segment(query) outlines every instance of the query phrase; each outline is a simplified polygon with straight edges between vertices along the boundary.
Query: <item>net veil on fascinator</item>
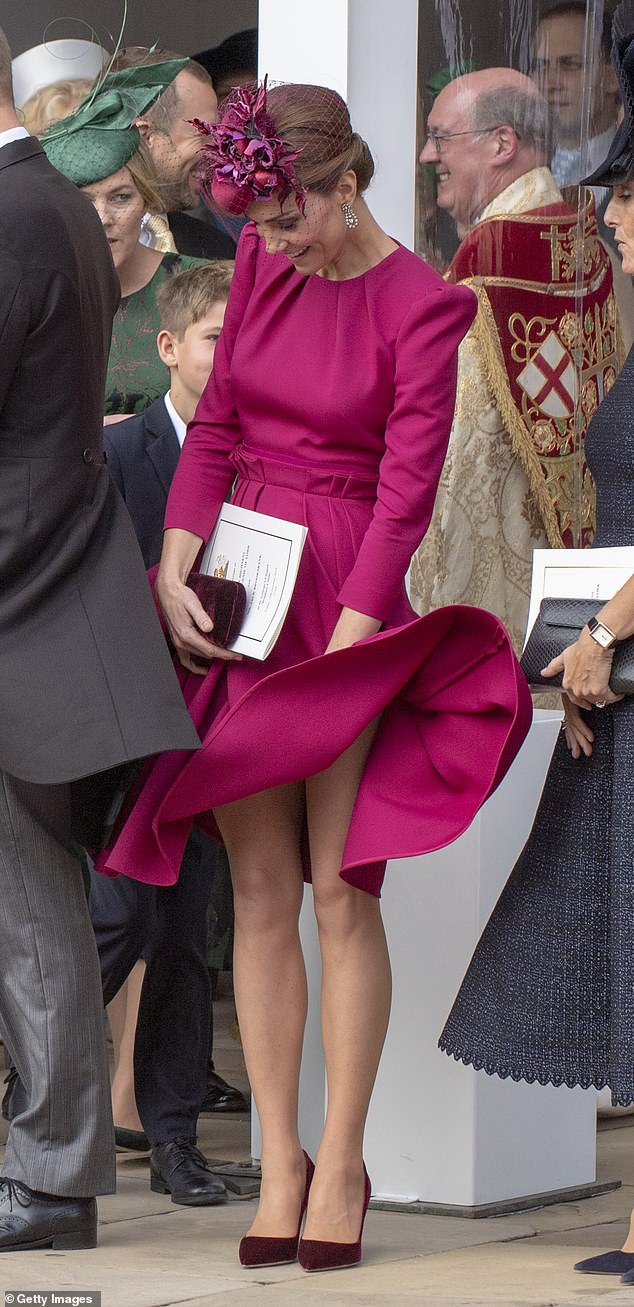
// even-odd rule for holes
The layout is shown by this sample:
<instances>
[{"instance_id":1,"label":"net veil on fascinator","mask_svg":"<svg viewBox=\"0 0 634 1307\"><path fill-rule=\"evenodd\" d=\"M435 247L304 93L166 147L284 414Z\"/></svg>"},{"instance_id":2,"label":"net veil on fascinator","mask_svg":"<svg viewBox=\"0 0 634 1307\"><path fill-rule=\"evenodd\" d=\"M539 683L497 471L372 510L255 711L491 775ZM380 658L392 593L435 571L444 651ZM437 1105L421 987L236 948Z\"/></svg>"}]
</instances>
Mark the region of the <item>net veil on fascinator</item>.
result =
<instances>
[{"instance_id":1,"label":"net veil on fascinator","mask_svg":"<svg viewBox=\"0 0 634 1307\"><path fill-rule=\"evenodd\" d=\"M266 77L261 85L235 88L224 103L220 119L212 125L192 120L201 134L202 145L197 171L197 181L203 198L215 208L242 215L254 202L274 199L282 205L291 197L305 220L308 214L307 197L311 195L311 221L317 221L316 196L330 196L347 170L355 172L358 192L363 194L374 173L374 163L367 143L352 129L348 107L342 97L332 88L310 84L286 82L268 85ZM351 212L350 226L359 220Z\"/></svg>"},{"instance_id":2,"label":"net veil on fascinator","mask_svg":"<svg viewBox=\"0 0 634 1307\"><path fill-rule=\"evenodd\" d=\"M270 200L274 195L282 203L294 193L298 208L303 212L305 189L296 174L293 166L301 151L295 150L278 135L273 121L267 109L267 78L260 86L235 88L224 103L222 115L218 123L210 124L194 118L193 123L203 138L198 180L202 194L230 213L241 214L255 201Z\"/></svg>"}]
</instances>

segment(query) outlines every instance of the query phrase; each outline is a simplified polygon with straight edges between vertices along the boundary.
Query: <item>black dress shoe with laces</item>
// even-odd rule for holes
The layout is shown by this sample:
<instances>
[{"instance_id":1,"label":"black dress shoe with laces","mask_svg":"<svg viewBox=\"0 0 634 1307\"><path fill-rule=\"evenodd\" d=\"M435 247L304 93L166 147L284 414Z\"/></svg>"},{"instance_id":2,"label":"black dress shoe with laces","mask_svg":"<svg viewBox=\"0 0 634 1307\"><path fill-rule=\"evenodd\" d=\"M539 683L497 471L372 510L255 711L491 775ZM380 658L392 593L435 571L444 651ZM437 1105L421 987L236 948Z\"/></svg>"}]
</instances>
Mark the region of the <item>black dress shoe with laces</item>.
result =
<instances>
[{"instance_id":1,"label":"black dress shoe with laces","mask_svg":"<svg viewBox=\"0 0 634 1307\"><path fill-rule=\"evenodd\" d=\"M0 1177L0 1252L22 1251L41 1248L59 1251L93 1248L97 1243L97 1205L94 1198L66 1198L33 1191L22 1183L6 1177Z\"/></svg>"},{"instance_id":2,"label":"black dress shoe with laces","mask_svg":"<svg viewBox=\"0 0 634 1307\"><path fill-rule=\"evenodd\" d=\"M201 1113L227 1113L248 1112L250 1108L250 1099L239 1090L229 1084L214 1070L208 1070L207 1091L201 1109Z\"/></svg>"},{"instance_id":3,"label":"black dress shoe with laces","mask_svg":"<svg viewBox=\"0 0 634 1307\"><path fill-rule=\"evenodd\" d=\"M177 1139L155 1146L152 1150L150 1160L150 1187L153 1192L171 1195L172 1202L183 1205L219 1205L228 1202L228 1193L223 1183L214 1175L207 1160L191 1140Z\"/></svg>"}]
</instances>

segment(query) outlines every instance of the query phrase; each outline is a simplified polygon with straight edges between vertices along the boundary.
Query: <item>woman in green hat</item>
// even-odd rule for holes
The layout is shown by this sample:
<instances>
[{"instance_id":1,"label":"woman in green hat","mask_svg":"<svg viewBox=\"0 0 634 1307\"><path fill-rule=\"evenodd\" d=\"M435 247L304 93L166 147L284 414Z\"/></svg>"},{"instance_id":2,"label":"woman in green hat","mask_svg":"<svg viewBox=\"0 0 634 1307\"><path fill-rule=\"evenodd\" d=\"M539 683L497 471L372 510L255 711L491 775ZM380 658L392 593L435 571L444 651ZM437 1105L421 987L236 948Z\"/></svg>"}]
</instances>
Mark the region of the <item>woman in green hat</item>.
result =
<instances>
[{"instance_id":1,"label":"woman in green hat","mask_svg":"<svg viewBox=\"0 0 634 1307\"><path fill-rule=\"evenodd\" d=\"M105 414L116 418L140 412L169 389L169 373L158 356L156 338L159 328L157 292L170 274L206 261L159 250L140 243L144 214L163 211L153 161L133 121L162 93L188 61L172 60L109 74L73 114L56 125L41 140L51 163L90 197L104 225L121 288L121 303L115 316L106 387Z\"/></svg>"}]
</instances>

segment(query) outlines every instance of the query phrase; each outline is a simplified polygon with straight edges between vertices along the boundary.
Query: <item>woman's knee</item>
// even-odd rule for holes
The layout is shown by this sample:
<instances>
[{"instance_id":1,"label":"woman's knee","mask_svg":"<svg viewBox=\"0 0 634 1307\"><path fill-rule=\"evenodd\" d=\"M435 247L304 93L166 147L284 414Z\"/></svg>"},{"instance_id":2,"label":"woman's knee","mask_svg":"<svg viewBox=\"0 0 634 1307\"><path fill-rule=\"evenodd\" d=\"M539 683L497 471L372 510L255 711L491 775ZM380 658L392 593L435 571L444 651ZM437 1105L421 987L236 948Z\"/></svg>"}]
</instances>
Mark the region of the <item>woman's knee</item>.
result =
<instances>
[{"instance_id":1,"label":"woman's knee","mask_svg":"<svg viewBox=\"0 0 634 1307\"><path fill-rule=\"evenodd\" d=\"M215 810L215 816L227 850L233 887L236 926L272 930L277 923L283 928L297 921L302 899L302 875L300 846L303 806L303 791L296 785L256 795Z\"/></svg>"},{"instance_id":2,"label":"woman's knee","mask_svg":"<svg viewBox=\"0 0 634 1307\"><path fill-rule=\"evenodd\" d=\"M351 935L359 929L364 929L370 919L374 920L378 910L378 901L368 894L349 885L338 876L321 876L315 875L313 885L314 909L320 935L330 934L344 938Z\"/></svg>"},{"instance_id":3,"label":"woman's knee","mask_svg":"<svg viewBox=\"0 0 634 1307\"><path fill-rule=\"evenodd\" d=\"M246 863L241 861L231 867L233 888L235 921L238 927L245 926L282 929L297 925L303 894L303 883L301 869L294 864L251 857Z\"/></svg>"}]
</instances>

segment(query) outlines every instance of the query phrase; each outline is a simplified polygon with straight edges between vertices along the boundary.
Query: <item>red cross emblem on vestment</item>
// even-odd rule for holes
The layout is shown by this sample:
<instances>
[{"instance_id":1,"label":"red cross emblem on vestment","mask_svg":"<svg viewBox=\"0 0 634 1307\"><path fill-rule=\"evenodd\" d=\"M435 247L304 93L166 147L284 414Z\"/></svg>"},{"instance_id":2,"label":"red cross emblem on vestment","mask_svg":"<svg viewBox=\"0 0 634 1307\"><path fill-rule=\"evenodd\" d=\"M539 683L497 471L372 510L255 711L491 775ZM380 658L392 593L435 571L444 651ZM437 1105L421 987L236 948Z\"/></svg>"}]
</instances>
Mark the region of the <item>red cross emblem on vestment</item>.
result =
<instances>
[{"instance_id":1,"label":"red cross emblem on vestment","mask_svg":"<svg viewBox=\"0 0 634 1307\"><path fill-rule=\"evenodd\" d=\"M518 383L534 403L548 416L554 418L569 418L574 414L577 398L577 377L572 357L555 332L551 332L518 377Z\"/></svg>"}]
</instances>

